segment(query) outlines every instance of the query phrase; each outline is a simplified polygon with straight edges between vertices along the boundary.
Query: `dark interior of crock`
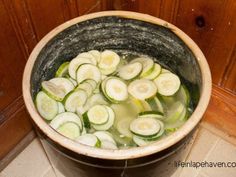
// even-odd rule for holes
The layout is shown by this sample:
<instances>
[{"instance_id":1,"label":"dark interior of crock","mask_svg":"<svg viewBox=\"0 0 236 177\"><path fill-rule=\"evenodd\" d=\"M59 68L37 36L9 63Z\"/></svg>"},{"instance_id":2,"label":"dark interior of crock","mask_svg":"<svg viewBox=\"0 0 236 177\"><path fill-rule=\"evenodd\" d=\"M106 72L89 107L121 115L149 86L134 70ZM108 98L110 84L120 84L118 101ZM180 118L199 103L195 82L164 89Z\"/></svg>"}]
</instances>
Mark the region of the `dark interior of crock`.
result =
<instances>
[{"instance_id":1,"label":"dark interior of crock","mask_svg":"<svg viewBox=\"0 0 236 177\"><path fill-rule=\"evenodd\" d=\"M31 77L31 92L33 99L41 87L41 82L44 80L48 80L53 77L57 69L63 62L71 60L80 53L95 49L101 51L108 49L114 50L120 54L124 54L145 55L150 57L163 66L169 69L180 76L182 82L184 82L190 91L192 107L195 108L199 99L199 95L201 86L201 74L199 66L194 55L185 43L170 29L166 27L138 20L114 16L108 16L104 17L100 17L75 24L64 30L52 38L40 52L34 65Z\"/></svg>"}]
</instances>

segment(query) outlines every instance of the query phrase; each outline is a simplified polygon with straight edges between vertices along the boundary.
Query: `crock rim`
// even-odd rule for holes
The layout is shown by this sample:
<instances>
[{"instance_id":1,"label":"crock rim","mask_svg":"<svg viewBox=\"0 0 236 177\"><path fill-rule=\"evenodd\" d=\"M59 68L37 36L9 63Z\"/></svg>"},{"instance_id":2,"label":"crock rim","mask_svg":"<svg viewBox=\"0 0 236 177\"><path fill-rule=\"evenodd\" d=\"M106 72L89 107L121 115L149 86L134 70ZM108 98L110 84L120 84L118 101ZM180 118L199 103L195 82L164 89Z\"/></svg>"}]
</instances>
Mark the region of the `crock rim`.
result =
<instances>
[{"instance_id":1,"label":"crock rim","mask_svg":"<svg viewBox=\"0 0 236 177\"><path fill-rule=\"evenodd\" d=\"M62 146L76 153L96 158L116 160L128 159L137 158L153 154L161 151L170 147L175 144L191 132L201 119L208 105L210 99L212 83L210 70L208 64L204 55L200 49L194 41L186 34L181 30L172 24L156 17L145 14L135 12L123 11L105 11L101 12L98 12L85 15L72 19L62 24L55 28L42 38L39 42L35 47L30 55L24 70L22 85L23 87L23 96L26 107L33 121L42 132L46 134L50 139ZM44 46L56 35L67 28L77 23L85 21L90 19L102 17L104 16L118 16L124 18L140 20L146 22L163 26L172 30L190 49L195 56L199 65L201 73L202 79L201 93L200 98L198 104L196 108L186 123L178 130L172 134L154 143L147 146L141 147L137 147L129 149L125 149L111 150L95 148L84 145L69 139L61 135L51 128L43 119L39 114L36 109L31 95L31 88L30 79L33 67L38 55Z\"/></svg>"}]
</instances>

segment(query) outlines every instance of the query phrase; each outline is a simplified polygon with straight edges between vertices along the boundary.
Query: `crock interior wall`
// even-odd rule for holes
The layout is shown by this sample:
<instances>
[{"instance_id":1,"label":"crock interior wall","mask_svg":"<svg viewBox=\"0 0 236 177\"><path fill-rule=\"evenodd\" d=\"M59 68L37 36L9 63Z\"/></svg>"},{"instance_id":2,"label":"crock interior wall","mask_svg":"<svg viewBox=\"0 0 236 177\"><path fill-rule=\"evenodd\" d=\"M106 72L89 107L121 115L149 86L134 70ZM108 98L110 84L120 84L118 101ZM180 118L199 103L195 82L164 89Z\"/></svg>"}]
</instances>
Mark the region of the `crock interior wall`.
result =
<instances>
[{"instance_id":1,"label":"crock interior wall","mask_svg":"<svg viewBox=\"0 0 236 177\"><path fill-rule=\"evenodd\" d=\"M190 91L190 93L192 100L192 106L195 107L199 99L199 91L201 87L201 74L200 69L195 57L191 51L186 45L171 29L158 25L138 20L114 16L107 17L100 17L75 24L64 30L52 38L44 47L39 54L34 65L31 77L31 92L33 99L41 87L41 81L48 80L53 77L58 67L65 61L69 61L79 54L79 53L94 49L102 51L106 49L110 49L122 54L146 55L152 58L163 66L173 71L181 77L181 81L185 83Z\"/></svg>"}]
</instances>

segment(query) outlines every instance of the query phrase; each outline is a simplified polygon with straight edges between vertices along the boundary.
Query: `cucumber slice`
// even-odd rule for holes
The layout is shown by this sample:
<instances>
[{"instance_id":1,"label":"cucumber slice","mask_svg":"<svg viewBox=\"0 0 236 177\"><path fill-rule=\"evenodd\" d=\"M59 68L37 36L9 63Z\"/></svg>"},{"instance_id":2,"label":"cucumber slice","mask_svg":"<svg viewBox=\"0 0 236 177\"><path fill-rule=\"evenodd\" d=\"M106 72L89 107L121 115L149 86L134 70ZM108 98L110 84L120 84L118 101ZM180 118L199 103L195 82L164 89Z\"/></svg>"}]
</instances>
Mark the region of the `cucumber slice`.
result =
<instances>
[{"instance_id":1,"label":"cucumber slice","mask_svg":"<svg viewBox=\"0 0 236 177\"><path fill-rule=\"evenodd\" d=\"M113 128L109 131L112 133L114 139L119 147L120 148L126 148L135 146L135 145L132 140L132 138L124 136L125 135L120 134L117 130L118 129Z\"/></svg>"},{"instance_id":2,"label":"cucumber slice","mask_svg":"<svg viewBox=\"0 0 236 177\"><path fill-rule=\"evenodd\" d=\"M116 67L112 67L114 68L104 69L100 68L100 72L101 70L102 75L107 76L108 75L112 75L114 72L115 74L115 72L117 68Z\"/></svg>"},{"instance_id":3,"label":"cucumber slice","mask_svg":"<svg viewBox=\"0 0 236 177\"><path fill-rule=\"evenodd\" d=\"M141 147L146 146L152 143L149 141L147 141L138 136L134 135L133 137L133 141L136 142L134 143Z\"/></svg>"},{"instance_id":4,"label":"cucumber slice","mask_svg":"<svg viewBox=\"0 0 236 177\"><path fill-rule=\"evenodd\" d=\"M130 105L135 111L137 113L144 111L145 111L144 104L143 106L142 101L135 98L131 96L130 95L128 103L130 104Z\"/></svg>"},{"instance_id":5,"label":"cucumber slice","mask_svg":"<svg viewBox=\"0 0 236 177\"><path fill-rule=\"evenodd\" d=\"M126 80L130 80L135 78L139 76L142 71L142 64L139 62L133 62L135 63L131 63L127 65L126 65L119 69L118 75L123 79Z\"/></svg>"},{"instance_id":6,"label":"cucumber slice","mask_svg":"<svg viewBox=\"0 0 236 177\"><path fill-rule=\"evenodd\" d=\"M131 61L131 63L138 62L140 62L141 63L143 67L141 68L143 68L140 76L143 77L147 76L147 75L151 74L154 68L154 61L152 59L143 57L139 57L141 58L137 58Z\"/></svg>"},{"instance_id":7,"label":"cucumber slice","mask_svg":"<svg viewBox=\"0 0 236 177\"><path fill-rule=\"evenodd\" d=\"M61 126L57 128L57 132L63 135L68 138L73 139L73 140L80 136L81 133L80 130L79 126L76 123L72 122L67 122L65 123L61 125L59 125Z\"/></svg>"},{"instance_id":8,"label":"cucumber slice","mask_svg":"<svg viewBox=\"0 0 236 177\"><path fill-rule=\"evenodd\" d=\"M75 80L70 77L68 79L71 81L75 88L77 85L78 85L76 80Z\"/></svg>"},{"instance_id":9,"label":"cucumber slice","mask_svg":"<svg viewBox=\"0 0 236 177\"><path fill-rule=\"evenodd\" d=\"M98 68L95 66L91 64L83 64L78 68L77 73L77 83L80 83L87 79L91 79L97 82L97 83L100 82L101 78L101 74Z\"/></svg>"},{"instance_id":10,"label":"cucumber slice","mask_svg":"<svg viewBox=\"0 0 236 177\"><path fill-rule=\"evenodd\" d=\"M118 64L120 63L120 59L119 55L118 55L114 52L110 50L106 50L102 52L101 55L101 59L98 65L99 67L100 68L104 70L108 69L108 70L110 69L117 68Z\"/></svg>"},{"instance_id":11,"label":"cucumber slice","mask_svg":"<svg viewBox=\"0 0 236 177\"><path fill-rule=\"evenodd\" d=\"M97 82L95 80L89 79L87 79L82 82L84 82L89 83L92 87L92 88L94 91L97 87Z\"/></svg>"},{"instance_id":12,"label":"cucumber slice","mask_svg":"<svg viewBox=\"0 0 236 177\"><path fill-rule=\"evenodd\" d=\"M79 116L74 113L70 112L64 112L59 114L51 121L49 125L54 129L56 130L61 126L66 123L70 122L75 123L79 128L81 133L83 130L83 128L81 120Z\"/></svg>"},{"instance_id":13,"label":"cucumber slice","mask_svg":"<svg viewBox=\"0 0 236 177\"><path fill-rule=\"evenodd\" d=\"M145 112L140 112L138 115L139 119L140 117L145 118L150 118L163 119L163 115L164 117L163 113L162 113L158 111L143 111Z\"/></svg>"},{"instance_id":14,"label":"cucumber slice","mask_svg":"<svg viewBox=\"0 0 236 177\"><path fill-rule=\"evenodd\" d=\"M65 112L65 110L64 106L61 102L57 102L58 106L58 114L61 113Z\"/></svg>"},{"instance_id":15,"label":"cucumber slice","mask_svg":"<svg viewBox=\"0 0 236 177\"><path fill-rule=\"evenodd\" d=\"M76 90L78 91L73 91L66 96L64 100L65 109L70 112L76 112L77 107L82 106L86 103L87 97L87 95L85 91L83 90Z\"/></svg>"},{"instance_id":16,"label":"cucumber slice","mask_svg":"<svg viewBox=\"0 0 236 177\"><path fill-rule=\"evenodd\" d=\"M170 73L163 73L165 74L161 74L155 79L154 80L154 81L157 87L158 93L162 94L160 95L169 96L174 95L179 89L181 83L179 77L177 75Z\"/></svg>"},{"instance_id":17,"label":"cucumber slice","mask_svg":"<svg viewBox=\"0 0 236 177\"><path fill-rule=\"evenodd\" d=\"M187 112L186 111L185 105L178 101L174 103L167 111L167 115L165 120L164 121L168 123L173 123L179 119L183 111Z\"/></svg>"},{"instance_id":18,"label":"cucumber slice","mask_svg":"<svg viewBox=\"0 0 236 177\"><path fill-rule=\"evenodd\" d=\"M143 111L150 111L153 109L151 107L148 103L148 102L144 100L140 100L140 104L141 103L143 107Z\"/></svg>"},{"instance_id":19,"label":"cucumber slice","mask_svg":"<svg viewBox=\"0 0 236 177\"><path fill-rule=\"evenodd\" d=\"M54 78L49 80L49 81L57 86L57 88L62 88L65 92L65 94L67 94L72 91L75 87L72 82L68 79L67 78L57 77L59 78Z\"/></svg>"},{"instance_id":20,"label":"cucumber slice","mask_svg":"<svg viewBox=\"0 0 236 177\"><path fill-rule=\"evenodd\" d=\"M76 107L76 113L79 115L83 115L88 109L85 105L81 106ZM87 104L87 101L86 102Z\"/></svg>"},{"instance_id":21,"label":"cucumber slice","mask_svg":"<svg viewBox=\"0 0 236 177\"><path fill-rule=\"evenodd\" d=\"M67 75L68 74L69 62L66 62L62 63L56 72L55 77L63 77Z\"/></svg>"},{"instance_id":22,"label":"cucumber slice","mask_svg":"<svg viewBox=\"0 0 236 177\"><path fill-rule=\"evenodd\" d=\"M78 142L85 145L95 147L101 147L101 142L95 135L91 134L84 134L80 136L75 140Z\"/></svg>"},{"instance_id":23,"label":"cucumber slice","mask_svg":"<svg viewBox=\"0 0 236 177\"><path fill-rule=\"evenodd\" d=\"M161 72L161 66L159 64L155 63L154 66L154 67L153 71L149 74L143 77L143 78L152 80L156 78Z\"/></svg>"},{"instance_id":24,"label":"cucumber slice","mask_svg":"<svg viewBox=\"0 0 236 177\"><path fill-rule=\"evenodd\" d=\"M133 120L130 125L130 131L134 134L143 137L151 137L157 135L158 132L160 131L161 127L160 125L155 118L152 118L148 117L146 118L138 118Z\"/></svg>"},{"instance_id":25,"label":"cucumber slice","mask_svg":"<svg viewBox=\"0 0 236 177\"><path fill-rule=\"evenodd\" d=\"M113 102L118 102L125 101L128 97L128 93L126 84L121 80L118 78L113 77L111 78L110 78L106 81L105 86L105 93L107 94L105 94L108 98L110 100Z\"/></svg>"},{"instance_id":26,"label":"cucumber slice","mask_svg":"<svg viewBox=\"0 0 236 177\"><path fill-rule=\"evenodd\" d=\"M92 85L86 82L82 82L82 83L78 85L78 87L74 90L79 90L80 89L84 90L87 94L88 98L89 97L92 95L93 91L93 87L91 86Z\"/></svg>"},{"instance_id":27,"label":"cucumber slice","mask_svg":"<svg viewBox=\"0 0 236 177\"><path fill-rule=\"evenodd\" d=\"M128 87L128 92L134 97L141 100L144 100L148 98L152 97L156 94L157 90L157 88L155 84L151 81L146 79L142 79L138 80L135 80L130 83Z\"/></svg>"},{"instance_id":28,"label":"cucumber slice","mask_svg":"<svg viewBox=\"0 0 236 177\"><path fill-rule=\"evenodd\" d=\"M90 129L91 127L91 125L88 117L87 112L86 112L82 114L83 122L83 124L86 129Z\"/></svg>"},{"instance_id":29,"label":"cucumber slice","mask_svg":"<svg viewBox=\"0 0 236 177\"><path fill-rule=\"evenodd\" d=\"M97 125L102 125L106 123L107 123L107 122L109 118L109 114L107 109L106 106L100 105L96 105L94 106L88 110L87 114L88 120L89 118L90 123Z\"/></svg>"},{"instance_id":30,"label":"cucumber slice","mask_svg":"<svg viewBox=\"0 0 236 177\"><path fill-rule=\"evenodd\" d=\"M133 119L125 117L124 118L118 121L116 127L119 133L124 136L127 137L132 138L133 136L129 128L130 123L134 120Z\"/></svg>"},{"instance_id":31,"label":"cucumber slice","mask_svg":"<svg viewBox=\"0 0 236 177\"><path fill-rule=\"evenodd\" d=\"M86 58L88 58L91 62L93 65L97 65L97 60L91 53L87 52L82 52L84 53L80 53L77 57Z\"/></svg>"},{"instance_id":32,"label":"cucumber slice","mask_svg":"<svg viewBox=\"0 0 236 177\"><path fill-rule=\"evenodd\" d=\"M35 101L37 109L39 113L44 119L48 120L52 120L58 113L58 105L56 101L51 98L45 93L42 91L41 91L37 94L36 99L36 101Z\"/></svg>"},{"instance_id":33,"label":"cucumber slice","mask_svg":"<svg viewBox=\"0 0 236 177\"><path fill-rule=\"evenodd\" d=\"M49 81L43 81L41 85L42 87L42 89L48 96L57 101L62 101L64 98L66 94L64 89L62 88L58 88L57 85L54 84Z\"/></svg>"},{"instance_id":34,"label":"cucumber slice","mask_svg":"<svg viewBox=\"0 0 236 177\"><path fill-rule=\"evenodd\" d=\"M162 67L161 74L166 73L172 73L168 70L163 68Z\"/></svg>"},{"instance_id":35,"label":"cucumber slice","mask_svg":"<svg viewBox=\"0 0 236 177\"><path fill-rule=\"evenodd\" d=\"M89 58L85 58L79 57L78 56L72 60L69 65L68 71L71 78L76 79L76 72L80 65L87 63L88 64L92 64L91 60Z\"/></svg>"},{"instance_id":36,"label":"cucumber slice","mask_svg":"<svg viewBox=\"0 0 236 177\"><path fill-rule=\"evenodd\" d=\"M115 117L115 115L113 109L107 106L106 107L108 110L109 115L109 119L108 119L107 123L106 123L102 125L96 125L94 124L92 125L95 130L107 130L111 128L114 123Z\"/></svg>"},{"instance_id":37,"label":"cucumber slice","mask_svg":"<svg viewBox=\"0 0 236 177\"><path fill-rule=\"evenodd\" d=\"M160 138L164 133L165 132L164 123L162 121L158 120L155 120L159 123L160 127L160 131L157 133L158 134L152 137L148 137L144 139L147 141L155 141L159 139L160 139Z\"/></svg>"},{"instance_id":38,"label":"cucumber slice","mask_svg":"<svg viewBox=\"0 0 236 177\"><path fill-rule=\"evenodd\" d=\"M88 53L92 54L95 58L98 64L100 62L101 58L101 53L97 50L90 50Z\"/></svg>"},{"instance_id":39,"label":"cucumber slice","mask_svg":"<svg viewBox=\"0 0 236 177\"><path fill-rule=\"evenodd\" d=\"M189 92L185 86L183 85L181 85L180 88L176 94L176 99L184 104L184 105L189 106L190 100L190 96Z\"/></svg>"},{"instance_id":40,"label":"cucumber slice","mask_svg":"<svg viewBox=\"0 0 236 177\"><path fill-rule=\"evenodd\" d=\"M100 141L109 141L116 145L116 143L114 139L113 138L112 134L106 131L95 131L97 132L93 133Z\"/></svg>"},{"instance_id":41,"label":"cucumber slice","mask_svg":"<svg viewBox=\"0 0 236 177\"><path fill-rule=\"evenodd\" d=\"M162 113L164 113L164 109L162 104L158 98L156 97L152 98L150 98L146 100L150 106L152 110L156 110Z\"/></svg>"},{"instance_id":42,"label":"cucumber slice","mask_svg":"<svg viewBox=\"0 0 236 177\"><path fill-rule=\"evenodd\" d=\"M104 97L99 93L92 95L87 101L85 107L92 107L92 106L100 104L101 105L105 105L109 104L106 102Z\"/></svg>"},{"instance_id":43,"label":"cucumber slice","mask_svg":"<svg viewBox=\"0 0 236 177\"><path fill-rule=\"evenodd\" d=\"M101 148L104 149L110 149L114 150L118 149L116 145L113 143L109 141L103 140L105 141L101 141Z\"/></svg>"}]
</instances>

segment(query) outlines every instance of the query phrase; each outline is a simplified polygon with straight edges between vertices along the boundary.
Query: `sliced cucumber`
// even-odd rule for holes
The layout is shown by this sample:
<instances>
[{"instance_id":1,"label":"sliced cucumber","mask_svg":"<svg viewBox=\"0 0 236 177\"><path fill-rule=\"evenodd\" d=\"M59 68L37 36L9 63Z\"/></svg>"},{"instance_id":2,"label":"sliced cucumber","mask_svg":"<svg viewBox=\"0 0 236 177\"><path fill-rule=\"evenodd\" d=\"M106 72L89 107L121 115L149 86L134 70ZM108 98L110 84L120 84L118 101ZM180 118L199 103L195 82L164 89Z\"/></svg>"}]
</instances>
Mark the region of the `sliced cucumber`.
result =
<instances>
[{"instance_id":1,"label":"sliced cucumber","mask_svg":"<svg viewBox=\"0 0 236 177\"><path fill-rule=\"evenodd\" d=\"M166 73L172 73L168 70L163 68L162 67L161 74Z\"/></svg>"},{"instance_id":2,"label":"sliced cucumber","mask_svg":"<svg viewBox=\"0 0 236 177\"><path fill-rule=\"evenodd\" d=\"M97 132L93 133L100 141L109 141L116 145L116 143L111 133L110 133L106 131L95 131Z\"/></svg>"},{"instance_id":3,"label":"sliced cucumber","mask_svg":"<svg viewBox=\"0 0 236 177\"><path fill-rule=\"evenodd\" d=\"M113 72L114 74L117 68L115 67L107 69L100 68L100 70L103 76L104 74L105 78L107 75L113 75Z\"/></svg>"},{"instance_id":4,"label":"sliced cucumber","mask_svg":"<svg viewBox=\"0 0 236 177\"><path fill-rule=\"evenodd\" d=\"M98 68L95 66L91 64L83 64L78 68L77 73L77 82L80 83L87 79L91 79L97 82L97 83L100 82L101 78L101 74Z\"/></svg>"},{"instance_id":5,"label":"sliced cucumber","mask_svg":"<svg viewBox=\"0 0 236 177\"><path fill-rule=\"evenodd\" d=\"M101 58L101 53L97 50L90 50L88 53L92 54L95 58L98 64L100 62Z\"/></svg>"},{"instance_id":6,"label":"sliced cucumber","mask_svg":"<svg viewBox=\"0 0 236 177\"><path fill-rule=\"evenodd\" d=\"M77 106L76 108L76 112L78 115L82 115L89 109L85 106L86 104L82 106ZM87 101L86 102L87 104Z\"/></svg>"},{"instance_id":7,"label":"sliced cucumber","mask_svg":"<svg viewBox=\"0 0 236 177\"><path fill-rule=\"evenodd\" d=\"M83 81L83 82L89 83L92 87L94 91L97 87L97 82L95 80L89 79L87 79Z\"/></svg>"},{"instance_id":8,"label":"sliced cucumber","mask_svg":"<svg viewBox=\"0 0 236 177\"><path fill-rule=\"evenodd\" d=\"M88 52L82 52L84 53L80 53L77 57L86 58L88 58L91 62L93 65L97 65L97 59L94 57L95 56Z\"/></svg>"},{"instance_id":9,"label":"sliced cucumber","mask_svg":"<svg viewBox=\"0 0 236 177\"><path fill-rule=\"evenodd\" d=\"M181 115L183 111L187 112L186 111L185 105L178 101L174 103L167 111L167 115L165 120L164 121L168 123L173 123L178 120L181 116Z\"/></svg>"},{"instance_id":10,"label":"sliced cucumber","mask_svg":"<svg viewBox=\"0 0 236 177\"><path fill-rule=\"evenodd\" d=\"M132 138L133 135L132 134L129 128L130 123L134 120L133 119L125 117L124 118L118 121L116 125L116 129L117 127L118 132L126 137Z\"/></svg>"},{"instance_id":11,"label":"sliced cucumber","mask_svg":"<svg viewBox=\"0 0 236 177\"><path fill-rule=\"evenodd\" d=\"M95 147L101 147L101 142L95 135L91 134L84 134L80 136L75 140L78 142L85 145Z\"/></svg>"},{"instance_id":12,"label":"sliced cucumber","mask_svg":"<svg viewBox=\"0 0 236 177\"><path fill-rule=\"evenodd\" d=\"M152 97L156 94L157 90L157 88L155 84L151 81L146 79L142 79L138 80L135 80L130 83L128 87L128 92L134 97L141 100L144 100L148 98Z\"/></svg>"},{"instance_id":13,"label":"sliced cucumber","mask_svg":"<svg viewBox=\"0 0 236 177\"><path fill-rule=\"evenodd\" d=\"M104 97L99 93L92 95L87 101L85 107L91 107L98 104L102 105L106 105L109 103L106 102Z\"/></svg>"},{"instance_id":14,"label":"sliced cucumber","mask_svg":"<svg viewBox=\"0 0 236 177\"><path fill-rule=\"evenodd\" d=\"M160 130L155 136L151 137L144 138L146 139L144 140L151 141L155 141L159 139L164 133L165 132L164 123L162 121L158 120L156 121L158 122L160 126Z\"/></svg>"},{"instance_id":15,"label":"sliced cucumber","mask_svg":"<svg viewBox=\"0 0 236 177\"><path fill-rule=\"evenodd\" d=\"M141 147L149 145L151 142L149 141L147 141L142 138L138 136L134 135L133 137L133 141L136 142L134 143Z\"/></svg>"},{"instance_id":16,"label":"sliced cucumber","mask_svg":"<svg viewBox=\"0 0 236 177\"><path fill-rule=\"evenodd\" d=\"M77 85L78 85L76 80L75 80L70 77L68 79L71 81L75 88Z\"/></svg>"},{"instance_id":17,"label":"sliced cucumber","mask_svg":"<svg viewBox=\"0 0 236 177\"><path fill-rule=\"evenodd\" d=\"M106 106L106 107L108 110L109 115L109 119L108 119L107 123L106 123L102 125L96 125L94 124L92 125L95 130L107 130L111 128L114 123L115 117L114 111L110 107Z\"/></svg>"},{"instance_id":18,"label":"sliced cucumber","mask_svg":"<svg viewBox=\"0 0 236 177\"><path fill-rule=\"evenodd\" d=\"M66 62L62 63L56 72L55 77L63 77L67 75L68 73L69 62Z\"/></svg>"},{"instance_id":19,"label":"sliced cucumber","mask_svg":"<svg viewBox=\"0 0 236 177\"><path fill-rule=\"evenodd\" d=\"M152 80L156 78L161 72L161 66L159 64L155 63L154 66L154 67L153 71L149 74L143 77L143 78Z\"/></svg>"},{"instance_id":20,"label":"sliced cucumber","mask_svg":"<svg viewBox=\"0 0 236 177\"><path fill-rule=\"evenodd\" d=\"M67 78L57 77L59 78L54 78L49 80L49 81L57 86L57 88L60 88L64 90L65 92L65 94L67 94L72 91L75 87L72 82L68 79Z\"/></svg>"},{"instance_id":21,"label":"sliced cucumber","mask_svg":"<svg viewBox=\"0 0 236 177\"><path fill-rule=\"evenodd\" d=\"M93 87L91 86L92 85L87 82L82 82L82 83L78 85L78 87L74 90L79 90L80 89L84 90L87 94L88 98L89 97L92 95L93 91Z\"/></svg>"},{"instance_id":22,"label":"sliced cucumber","mask_svg":"<svg viewBox=\"0 0 236 177\"><path fill-rule=\"evenodd\" d=\"M105 141L101 141L101 148L104 149L110 149L115 150L119 148L113 143L109 141L103 140Z\"/></svg>"},{"instance_id":23,"label":"sliced cucumber","mask_svg":"<svg viewBox=\"0 0 236 177\"><path fill-rule=\"evenodd\" d=\"M44 119L48 120L52 120L58 113L58 103L47 95L47 94L42 91L41 91L37 94L36 99L36 101L35 101L37 109L40 114Z\"/></svg>"},{"instance_id":24,"label":"sliced cucumber","mask_svg":"<svg viewBox=\"0 0 236 177\"><path fill-rule=\"evenodd\" d=\"M92 107L88 110L87 115L90 122L91 123L97 125L103 125L108 122L109 117L108 108L107 110L106 106L100 105L96 105Z\"/></svg>"},{"instance_id":25,"label":"sliced cucumber","mask_svg":"<svg viewBox=\"0 0 236 177\"><path fill-rule=\"evenodd\" d=\"M142 64L139 62L133 62L135 63L131 63L127 65L126 65L119 69L118 75L123 79L126 80L130 80L135 78L139 76L142 71Z\"/></svg>"},{"instance_id":26,"label":"sliced cucumber","mask_svg":"<svg viewBox=\"0 0 236 177\"><path fill-rule=\"evenodd\" d=\"M86 129L90 129L91 127L91 125L88 117L87 112L85 112L82 114L83 120L83 124Z\"/></svg>"},{"instance_id":27,"label":"sliced cucumber","mask_svg":"<svg viewBox=\"0 0 236 177\"><path fill-rule=\"evenodd\" d=\"M156 110L162 113L164 113L164 109L162 104L158 98L156 97L152 97L154 98L150 98L146 100L150 106L152 110Z\"/></svg>"},{"instance_id":28,"label":"sliced cucumber","mask_svg":"<svg viewBox=\"0 0 236 177\"><path fill-rule=\"evenodd\" d=\"M88 64L89 63L91 64L92 63L90 59L89 58L85 58L79 57L78 56L72 60L69 65L68 71L71 78L76 79L76 72L79 66L86 63Z\"/></svg>"},{"instance_id":29,"label":"sliced cucumber","mask_svg":"<svg viewBox=\"0 0 236 177\"><path fill-rule=\"evenodd\" d=\"M59 113L50 123L50 126L54 129L56 130L61 126L66 123L67 123L71 122L76 124L79 128L80 132L82 132L83 128L81 120L78 115L74 114L76 113L69 112Z\"/></svg>"},{"instance_id":30,"label":"sliced cucumber","mask_svg":"<svg viewBox=\"0 0 236 177\"><path fill-rule=\"evenodd\" d=\"M190 95L187 89L184 85L181 85L180 88L176 94L176 99L184 104L184 105L189 106L190 100Z\"/></svg>"},{"instance_id":31,"label":"sliced cucumber","mask_svg":"<svg viewBox=\"0 0 236 177\"><path fill-rule=\"evenodd\" d=\"M145 118L152 118L163 119L164 114L158 111L143 111L145 112L140 112L138 115L140 119L140 117Z\"/></svg>"},{"instance_id":32,"label":"sliced cucumber","mask_svg":"<svg viewBox=\"0 0 236 177\"><path fill-rule=\"evenodd\" d=\"M65 122L65 123L61 125L57 128L57 132L58 132L66 137L71 139L75 139L81 135L80 129L78 125L76 123L72 122Z\"/></svg>"},{"instance_id":33,"label":"sliced cucumber","mask_svg":"<svg viewBox=\"0 0 236 177\"><path fill-rule=\"evenodd\" d=\"M107 94L105 94L108 98L110 100L113 102L118 102L125 101L128 97L128 93L126 84L120 79L118 78L113 77L111 78L110 78L106 81L105 86L105 93Z\"/></svg>"},{"instance_id":34,"label":"sliced cucumber","mask_svg":"<svg viewBox=\"0 0 236 177\"><path fill-rule=\"evenodd\" d=\"M113 68L117 68L117 66L118 66L120 62L120 58L119 55L118 55L114 52L110 50L106 50L102 52L101 55L101 59L98 65L99 67L100 68L104 70L105 68L105 70L108 69L108 70Z\"/></svg>"},{"instance_id":35,"label":"sliced cucumber","mask_svg":"<svg viewBox=\"0 0 236 177\"><path fill-rule=\"evenodd\" d=\"M54 84L49 81L43 81L41 85L42 85L42 89L48 96L57 101L62 101L64 98L66 94L64 89L60 87L61 88L56 87L58 86Z\"/></svg>"},{"instance_id":36,"label":"sliced cucumber","mask_svg":"<svg viewBox=\"0 0 236 177\"><path fill-rule=\"evenodd\" d=\"M61 113L65 112L65 110L64 106L61 102L57 102L58 106L58 114Z\"/></svg>"},{"instance_id":37,"label":"sliced cucumber","mask_svg":"<svg viewBox=\"0 0 236 177\"><path fill-rule=\"evenodd\" d=\"M160 131L161 127L160 125L155 118L152 118L149 117L145 118L138 118L133 120L130 125L130 129L133 134L143 137L150 137L154 136Z\"/></svg>"},{"instance_id":38,"label":"sliced cucumber","mask_svg":"<svg viewBox=\"0 0 236 177\"><path fill-rule=\"evenodd\" d=\"M73 91L67 95L63 101L64 101L65 109L68 111L72 112L76 112L77 107L82 106L86 103L87 97L87 95L85 91L83 90L76 90L78 91Z\"/></svg>"},{"instance_id":39,"label":"sliced cucumber","mask_svg":"<svg viewBox=\"0 0 236 177\"><path fill-rule=\"evenodd\" d=\"M132 138L124 136L124 135L119 133L117 130L118 129L112 128L113 129L109 130L112 134L114 139L119 147L120 149L121 147L124 148L135 146L132 140Z\"/></svg>"},{"instance_id":40,"label":"sliced cucumber","mask_svg":"<svg viewBox=\"0 0 236 177\"><path fill-rule=\"evenodd\" d=\"M152 59L143 57L139 57L141 58L137 58L131 61L131 63L138 62L140 62L141 63L143 67L141 68L143 68L140 76L143 77L147 76L147 75L151 74L154 68L154 61Z\"/></svg>"},{"instance_id":41,"label":"sliced cucumber","mask_svg":"<svg viewBox=\"0 0 236 177\"><path fill-rule=\"evenodd\" d=\"M154 80L154 81L157 87L158 93L165 96L170 96L175 94L179 89L181 83L179 77L177 75L170 73L163 73L165 74L161 74L155 79Z\"/></svg>"}]
</instances>

